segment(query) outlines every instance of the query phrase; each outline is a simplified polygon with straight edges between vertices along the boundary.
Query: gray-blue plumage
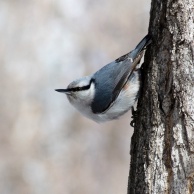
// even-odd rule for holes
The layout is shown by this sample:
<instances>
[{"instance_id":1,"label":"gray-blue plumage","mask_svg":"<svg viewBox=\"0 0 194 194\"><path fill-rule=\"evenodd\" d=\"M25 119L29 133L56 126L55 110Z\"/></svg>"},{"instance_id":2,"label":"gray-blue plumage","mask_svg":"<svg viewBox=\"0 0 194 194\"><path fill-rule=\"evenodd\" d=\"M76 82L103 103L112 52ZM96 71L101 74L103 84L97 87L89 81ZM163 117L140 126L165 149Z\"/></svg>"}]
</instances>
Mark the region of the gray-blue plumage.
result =
<instances>
[{"instance_id":1,"label":"gray-blue plumage","mask_svg":"<svg viewBox=\"0 0 194 194\"><path fill-rule=\"evenodd\" d=\"M66 89L56 89L56 91L61 92L66 94L69 101L75 108L87 117L97 122L103 122L119 118L121 116L127 112L134 104L138 96L140 90L141 84L141 73L139 67L136 66L140 61L143 55L147 45L151 44L151 39L150 35L146 35L142 40L136 47L136 48L129 53L119 58L105 66L95 73L94 74L77 79L70 83Z\"/></svg>"},{"instance_id":2,"label":"gray-blue plumage","mask_svg":"<svg viewBox=\"0 0 194 194\"><path fill-rule=\"evenodd\" d=\"M151 43L151 39L150 35L146 35L142 40L136 47L134 50L127 54L115 60L115 61L108 64L95 73L93 76L96 90L95 91L95 95L93 101L91 105L91 108L94 113L101 113L107 110L111 104L111 103L115 101L126 82L128 81L133 73L137 64L138 64L141 58L141 56L138 60L138 56L142 54L142 52L147 45Z\"/></svg>"}]
</instances>

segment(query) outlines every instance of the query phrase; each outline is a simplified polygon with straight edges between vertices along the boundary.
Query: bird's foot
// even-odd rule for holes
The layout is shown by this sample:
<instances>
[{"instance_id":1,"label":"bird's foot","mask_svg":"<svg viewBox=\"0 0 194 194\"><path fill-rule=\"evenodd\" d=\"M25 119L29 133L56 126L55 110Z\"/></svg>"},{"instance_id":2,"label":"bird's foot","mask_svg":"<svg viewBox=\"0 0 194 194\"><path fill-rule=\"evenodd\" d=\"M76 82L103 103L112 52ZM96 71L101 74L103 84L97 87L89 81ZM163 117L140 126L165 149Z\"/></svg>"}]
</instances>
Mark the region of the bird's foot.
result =
<instances>
[{"instance_id":1,"label":"bird's foot","mask_svg":"<svg viewBox=\"0 0 194 194\"><path fill-rule=\"evenodd\" d=\"M131 126L134 127L136 118L137 118L137 111L135 111L133 105L131 109L132 113L132 117L131 115L132 121L130 123Z\"/></svg>"}]
</instances>

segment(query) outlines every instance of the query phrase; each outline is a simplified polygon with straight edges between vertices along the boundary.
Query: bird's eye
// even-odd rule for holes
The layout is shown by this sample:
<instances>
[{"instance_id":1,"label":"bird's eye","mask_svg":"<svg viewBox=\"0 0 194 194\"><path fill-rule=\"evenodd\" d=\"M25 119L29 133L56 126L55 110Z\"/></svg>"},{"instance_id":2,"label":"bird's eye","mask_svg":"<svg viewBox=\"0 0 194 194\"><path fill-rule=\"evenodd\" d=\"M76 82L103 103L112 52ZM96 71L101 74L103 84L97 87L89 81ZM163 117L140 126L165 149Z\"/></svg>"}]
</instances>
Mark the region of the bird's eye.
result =
<instances>
[{"instance_id":1,"label":"bird's eye","mask_svg":"<svg viewBox=\"0 0 194 194\"><path fill-rule=\"evenodd\" d=\"M77 91L81 91L82 89L82 87L76 87L76 89Z\"/></svg>"}]
</instances>

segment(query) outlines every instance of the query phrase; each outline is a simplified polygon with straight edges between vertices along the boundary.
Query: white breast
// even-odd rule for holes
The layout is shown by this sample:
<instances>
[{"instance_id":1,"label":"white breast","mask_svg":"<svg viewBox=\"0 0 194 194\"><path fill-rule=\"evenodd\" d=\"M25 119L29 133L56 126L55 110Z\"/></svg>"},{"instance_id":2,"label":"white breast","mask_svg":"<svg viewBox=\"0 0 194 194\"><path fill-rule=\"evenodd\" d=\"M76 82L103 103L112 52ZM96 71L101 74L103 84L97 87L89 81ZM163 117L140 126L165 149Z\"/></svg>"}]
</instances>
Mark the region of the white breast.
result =
<instances>
[{"instance_id":1,"label":"white breast","mask_svg":"<svg viewBox=\"0 0 194 194\"><path fill-rule=\"evenodd\" d=\"M128 82L127 84L122 90L116 100L108 110L102 114L99 114L99 116L103 122L104 121L111 120L119 118L121 116L131 109L131 108L134 104L136 100L138 91L139 91L139 85L140 85L139 81L135 81L137 82Z\"/></svg>"}]
</instances>

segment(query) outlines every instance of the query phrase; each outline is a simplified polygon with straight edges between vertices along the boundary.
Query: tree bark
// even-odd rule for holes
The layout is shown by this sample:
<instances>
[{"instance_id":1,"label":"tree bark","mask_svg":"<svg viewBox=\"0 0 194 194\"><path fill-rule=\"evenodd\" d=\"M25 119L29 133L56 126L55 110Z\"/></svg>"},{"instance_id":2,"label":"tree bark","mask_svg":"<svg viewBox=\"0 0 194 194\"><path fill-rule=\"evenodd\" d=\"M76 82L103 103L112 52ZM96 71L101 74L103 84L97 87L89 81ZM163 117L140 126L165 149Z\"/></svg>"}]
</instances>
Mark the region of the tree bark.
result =
<instances>
[{"instance_id":1,"label":"tree bark","mask_svg":"<svg viewBox=\"0 0 194 194\"><path fill-rule=\"evenodd\" d=\"M131 147L131 161L128 186L128 194L145 194L149 193L160 194L166 193L181 194L189 194L194 193L194 0L152 0L149 31L153 37L153 41L146 53L143 68L143 82L142 93L138 101L137 112L137 117L135 121L134 133L132 138Z\"/></svg>"}]
</instances>

